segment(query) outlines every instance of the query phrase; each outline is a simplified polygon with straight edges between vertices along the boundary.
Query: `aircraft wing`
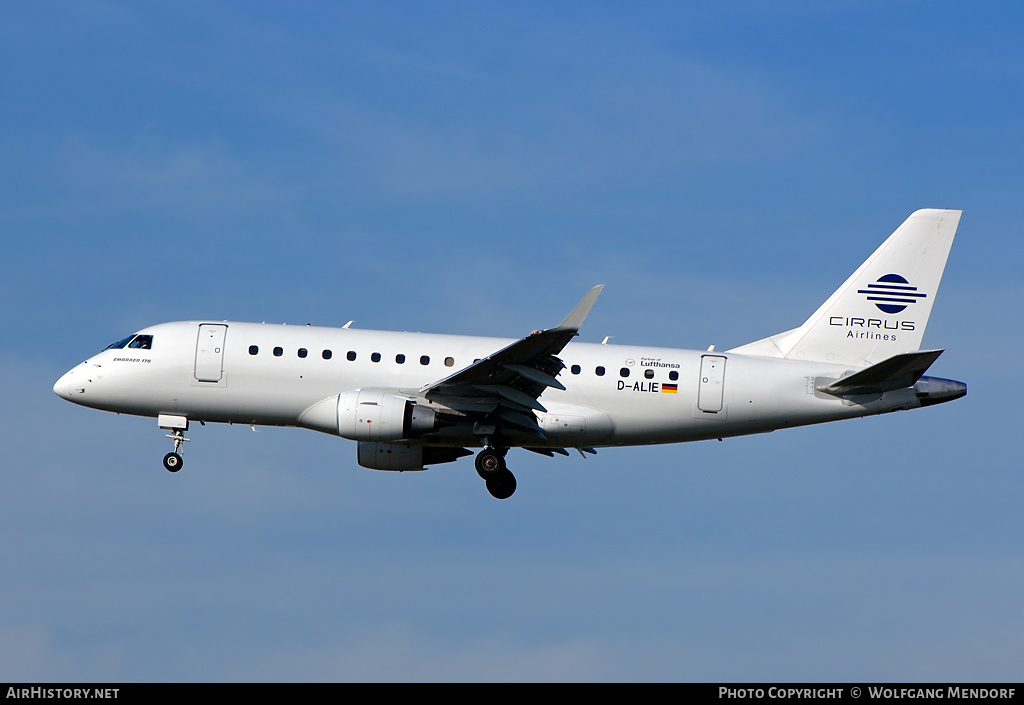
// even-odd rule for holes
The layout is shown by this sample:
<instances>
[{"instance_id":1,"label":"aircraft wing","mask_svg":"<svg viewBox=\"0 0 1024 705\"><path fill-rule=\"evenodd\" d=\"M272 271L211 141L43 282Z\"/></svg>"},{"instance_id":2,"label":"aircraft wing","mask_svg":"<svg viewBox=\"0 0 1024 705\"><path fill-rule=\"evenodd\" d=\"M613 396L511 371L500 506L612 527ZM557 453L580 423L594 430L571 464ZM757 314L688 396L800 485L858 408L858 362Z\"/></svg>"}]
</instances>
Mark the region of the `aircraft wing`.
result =
<instances>
[{"instance_id":1,"label":"aircraft wing","mask_svg":"<svg viewBox=\"0 0 1024 705\"><path fill-rule=\"evenodd\" d=\"M537 400L546 388L566 389L556 378L565 365L557 356L578 331L604 286L598 285L592 289L557 327L535 332L455 373L448 377L424 387L419 391L428 399L468 413L483 413L499 425L506 425L539 437L543 436L532 410L547 411Z\"/></svg>"}]
</instances>

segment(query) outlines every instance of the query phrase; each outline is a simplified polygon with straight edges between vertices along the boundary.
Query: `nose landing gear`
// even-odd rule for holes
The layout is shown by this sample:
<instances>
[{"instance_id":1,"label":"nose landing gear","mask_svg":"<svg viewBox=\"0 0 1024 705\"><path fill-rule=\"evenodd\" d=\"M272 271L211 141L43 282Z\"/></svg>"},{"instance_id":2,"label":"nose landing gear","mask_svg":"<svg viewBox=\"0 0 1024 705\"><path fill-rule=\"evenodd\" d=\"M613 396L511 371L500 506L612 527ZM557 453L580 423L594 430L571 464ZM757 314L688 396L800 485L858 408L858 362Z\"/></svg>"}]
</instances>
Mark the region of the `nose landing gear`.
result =
<instances>
[{"instance_id":1,"label":"nose landing gear","mask_svg":"<svg viewBox=\"0 0 1024 705\"><path fill-rule=\"evenodd\" d=\"M507 468L504 457L508 449L502 449L487 447L476 456L475 466L479 476L485 481L488 492L497 499L507 499L515 492L517 485L515 477Z\"/></svg>"},{"instance_id":2,"label":"nose landing gear","mask_svg":"<svg viewBox=\"0 0 1024 705\"><path fill-rule=\"evenodd\" d=\"M180 452L184 443L190 440L184 436L184 432L188 430L188 422L187 417L167 415L158 415L159 428L172 431L166 437L172 439L174 443L174 451L165 455L163 459L163 464L166 470L173 473L179 471L183 465L183 460Z\"/></svg>"}]
</instances>

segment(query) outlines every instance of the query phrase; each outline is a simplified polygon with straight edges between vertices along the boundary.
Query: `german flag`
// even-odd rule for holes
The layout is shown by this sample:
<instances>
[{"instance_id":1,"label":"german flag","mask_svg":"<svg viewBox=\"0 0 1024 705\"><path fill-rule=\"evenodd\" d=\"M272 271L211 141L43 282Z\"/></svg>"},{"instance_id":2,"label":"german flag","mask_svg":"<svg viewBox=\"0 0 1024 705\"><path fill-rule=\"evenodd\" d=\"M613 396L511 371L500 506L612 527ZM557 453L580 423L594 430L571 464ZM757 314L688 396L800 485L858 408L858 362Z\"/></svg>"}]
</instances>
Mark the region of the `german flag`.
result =
<instances>
[{"instance_id":1,"label":"german flag","mask_svg":"<svg viewBox=\"0 0 1024 705\"><path fill-rule=\"evenodd\" d=\"M667 393L676 394L677 392L677 384L662 383L661 390L663 393Z\"/></svg>"}]
</instances>

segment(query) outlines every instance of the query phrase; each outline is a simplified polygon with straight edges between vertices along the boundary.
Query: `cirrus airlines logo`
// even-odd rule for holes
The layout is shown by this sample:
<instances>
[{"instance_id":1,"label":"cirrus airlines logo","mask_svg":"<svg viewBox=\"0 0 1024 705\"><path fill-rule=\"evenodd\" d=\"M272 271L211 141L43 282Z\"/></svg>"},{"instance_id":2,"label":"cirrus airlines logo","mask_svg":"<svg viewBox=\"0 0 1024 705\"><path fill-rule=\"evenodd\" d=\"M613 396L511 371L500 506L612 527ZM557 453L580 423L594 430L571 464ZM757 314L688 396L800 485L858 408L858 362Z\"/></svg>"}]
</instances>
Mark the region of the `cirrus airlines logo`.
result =
<instances>
[{"instance_id":1,"label":"cirrus airlines logo","mask_svg":"<svg viewBox=\"0 0 1024 705\"><path fill-rule=\"evenodd\" d=\"M875 283L868 284L866 289L859 289L857 293L866 295L867 300L874 302L878 309L889 314L894 314L902 312L910 305L928 296L923 293L918 293L918 287L910 285L907 279L897 274L886 274L878 279Z\"/></svg>"}]
</instances>

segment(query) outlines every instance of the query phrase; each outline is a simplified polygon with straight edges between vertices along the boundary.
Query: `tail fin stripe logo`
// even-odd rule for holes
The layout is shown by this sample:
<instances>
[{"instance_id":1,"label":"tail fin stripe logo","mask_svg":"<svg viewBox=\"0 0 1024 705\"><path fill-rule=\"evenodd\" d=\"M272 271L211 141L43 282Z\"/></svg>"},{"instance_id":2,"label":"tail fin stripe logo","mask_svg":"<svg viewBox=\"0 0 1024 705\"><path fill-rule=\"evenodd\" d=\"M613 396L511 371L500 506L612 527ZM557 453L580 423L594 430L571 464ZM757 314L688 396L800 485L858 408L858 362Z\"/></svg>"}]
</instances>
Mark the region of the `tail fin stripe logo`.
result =
<instances>
[{"instance_id":1,"label":"tail fin stripe logo","mask_svg":"<svg viewBox=\"0 0 1024 705\"><path fill-rule=\"evenodd\" d=\"M876 297L868 296L866 300L873 301L882 301L900 303L911 304L917 301L913 299L907 299L884 297Z\"/></svg>"},{"instance_id":2,"label":"tail fin stripe logo","mask_svg":"<svg viewBox=\"0 0 1024 705\"><path fill-rule=\"evenodd\" d=\"M897 274L888 274L881 277L874 283L870 284L864 289L860 289L857 293L866 295L866 300L874 302L878 309L886 313L893 314L901 312L906 309L908 305L915 303L921 299L927 298L927 294L917 292L918 287L910 285L905 278Z\"/></svg>"},{"instance_id":3,"label":"tail fin stripe logo","mask_svg":"<svg viewBox=\"0 0 1024 705\"><path fill-rule=\"evenodd\" d=\"M917 287L896 287L871 284L867 286L869 290L860 290L859 293L889 293L898 294L904 296L909 296L923 298L927 296L926 294L912 293L917 291ZM868 291L877 289L882 291Z\"/></svg>"},{"instance_id":4,"label":"tail fin stripe logo","mask_svg":"<svg viewBox=\"0 0 1024 705\"><path fill-rule=\"evenodd\" d=\"M909 285L905 286L896 285L890 284L883 284L876 283L867 285L870 288L895 289L900 290L909 290L916 291L918 287Z\"/></svg>"}]
</instances>

